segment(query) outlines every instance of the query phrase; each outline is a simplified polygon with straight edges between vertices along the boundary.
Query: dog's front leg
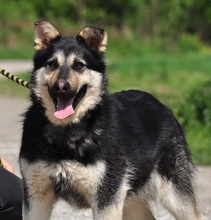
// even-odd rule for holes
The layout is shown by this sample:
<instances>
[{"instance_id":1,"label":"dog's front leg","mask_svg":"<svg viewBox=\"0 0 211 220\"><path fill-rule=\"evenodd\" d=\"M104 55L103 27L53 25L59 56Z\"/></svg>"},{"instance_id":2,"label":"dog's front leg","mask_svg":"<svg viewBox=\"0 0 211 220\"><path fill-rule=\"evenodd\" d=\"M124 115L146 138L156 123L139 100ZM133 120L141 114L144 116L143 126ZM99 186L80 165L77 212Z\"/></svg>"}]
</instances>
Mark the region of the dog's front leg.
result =
<instances>
[{"instance_id":1,"label":"dog's front leg","mask_svg":"<svg viewBox=\"0 0 211 220\"><path fill-rule=\"evenodd\" d=\"M48 195L45 195L40 199L35 197L27 198L25 202L24 200L23 211L23 220L48 220L50 217L52 209L54 203L52 198L48 198L52 196Z\"/></svg>"},{"instance_id":2,"label":"dog's front leg","mask_svg":"<svg viewBox=\"0 0 211 220\"><path fill-rule=\"evenodd\" d=\"M23 220L48 220L50 217L53 205L56 201L54 192L51 183L47 170L47 166L45 166L41 163L33 164L29 164L24 161L21 161L21 169L23 180L24 199L23 200Z\"/></svg>"},{"instance_id":3,"label":"dog's front leg","mask_svg":"<svg viewBox=\"0 0 211 220\"><path fill-rule=\"evenodd\" d=\"M24 186L24 191L23 212L23 220L48 220L50 217L53 205L55 202L54 194L50 187L43 190L42 186L41 186L34 184L32 185L28 185Z\"/></svg>"}]
</instances>

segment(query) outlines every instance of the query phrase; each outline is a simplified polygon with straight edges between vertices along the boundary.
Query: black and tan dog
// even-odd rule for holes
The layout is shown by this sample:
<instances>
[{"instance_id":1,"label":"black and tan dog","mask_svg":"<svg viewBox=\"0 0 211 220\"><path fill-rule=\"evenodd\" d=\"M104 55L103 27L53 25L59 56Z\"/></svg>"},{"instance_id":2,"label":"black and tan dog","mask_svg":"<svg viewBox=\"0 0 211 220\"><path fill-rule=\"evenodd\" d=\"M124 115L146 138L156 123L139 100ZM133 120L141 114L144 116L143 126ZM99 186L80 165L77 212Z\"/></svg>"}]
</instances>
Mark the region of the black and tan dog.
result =
<instances>
[{"instance_id":1,"label":"black and tan dog","mask_svg":"<svg viewBox=\"0 0 211 220\"><path fill-rule=\"evenodd\" d=\"M31 99L32 103L25 115L23 130L22 144L20 154L20 164L24 185L23 220L46 220L50 217L53 205L60 199L64 200L72 206L80 208L92 208L94 220L154 220L150 205L152 201L158 198L166 209L178 220L199 220L200 216L197 210L194 192L194 169L185 138L181 129L170 110L149 94L141 91L132 90L110 94L107 90L107 79L104 58L108 36L104 30L88 27L84 28L76 37L63 37L56 28L46 21L35 22L35 45L34 68L31 78Z\"/></svg>"}]
</instances>

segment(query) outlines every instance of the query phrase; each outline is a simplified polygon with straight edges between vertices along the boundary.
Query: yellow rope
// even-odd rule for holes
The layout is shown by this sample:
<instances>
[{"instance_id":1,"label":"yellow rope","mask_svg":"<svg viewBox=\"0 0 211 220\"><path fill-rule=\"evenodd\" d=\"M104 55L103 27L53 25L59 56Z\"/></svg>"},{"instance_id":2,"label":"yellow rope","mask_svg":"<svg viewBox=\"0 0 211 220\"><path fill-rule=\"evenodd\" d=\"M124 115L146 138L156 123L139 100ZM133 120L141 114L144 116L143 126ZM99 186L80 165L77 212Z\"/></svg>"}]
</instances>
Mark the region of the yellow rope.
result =
<instances>
[{"instance_id":1,"label":"yellow rope","mask_svg":"<svg viewBox=\"0 0 211 220\"><path fill-rule=\"evenodd\" d=\"M29 89L30 89L30 86L28 82L15 76L16 75L13 75L5 70L1 68L0 69L0 73L4 76L13 81L19 84L20 85L21 85Z\"/></svg>"}]
</instances>

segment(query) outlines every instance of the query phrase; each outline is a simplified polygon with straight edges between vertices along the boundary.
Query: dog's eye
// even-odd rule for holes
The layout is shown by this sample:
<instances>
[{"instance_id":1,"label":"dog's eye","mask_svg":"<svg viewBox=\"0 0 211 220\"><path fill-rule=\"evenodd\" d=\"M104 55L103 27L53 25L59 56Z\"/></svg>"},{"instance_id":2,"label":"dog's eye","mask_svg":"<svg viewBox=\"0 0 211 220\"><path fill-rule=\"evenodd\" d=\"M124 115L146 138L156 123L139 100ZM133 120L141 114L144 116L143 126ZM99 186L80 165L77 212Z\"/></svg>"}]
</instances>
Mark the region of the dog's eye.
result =
<instances>
[{"instance_id":1,"label":"dog's eye","mask_svg":"<svg viewBox=\"0 0 211 220\"><path fill-rule=\"evenodd\" d=\"M77 61L75 63L74 61L73 68L77 71L78 71L82 70L85 66L85 64L83 62Z\"/></svg>"},{"instance_id":2,"label":"dog's eye","mask_svg":"<svg viewBox=\"0 0 211 220\"><path fill-rule=\"evenodd\" d=\"M46 67L50 69L51 71L55 70L58 66L57 60L51 60L47 62Z\"/></svg>"}]
</instances>

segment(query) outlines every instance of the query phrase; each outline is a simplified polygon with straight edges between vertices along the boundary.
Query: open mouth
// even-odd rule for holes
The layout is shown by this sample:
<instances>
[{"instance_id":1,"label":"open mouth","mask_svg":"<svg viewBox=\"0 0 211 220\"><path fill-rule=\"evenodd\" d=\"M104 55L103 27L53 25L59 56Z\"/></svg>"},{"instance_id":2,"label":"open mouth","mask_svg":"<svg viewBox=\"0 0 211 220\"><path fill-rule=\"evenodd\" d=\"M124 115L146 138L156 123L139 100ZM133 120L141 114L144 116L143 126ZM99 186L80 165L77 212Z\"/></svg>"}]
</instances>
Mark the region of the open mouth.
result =
<instances>
[{"instance_id":1,"label":"open mouth","mask_svg":"<svg viewBox=\"0 0 211 220\"><path fill-rule=\"evenodd\" d=\"M55 109L54 116L59 119L64 119L70 116L75 113L75 109L76 107L84 96L86 92L87 88L87 86L86 84L82 86L78 93L74 96L69 98L67 97L58 97L55 101L56 111Z\"/></svg>"}]
</instances>

